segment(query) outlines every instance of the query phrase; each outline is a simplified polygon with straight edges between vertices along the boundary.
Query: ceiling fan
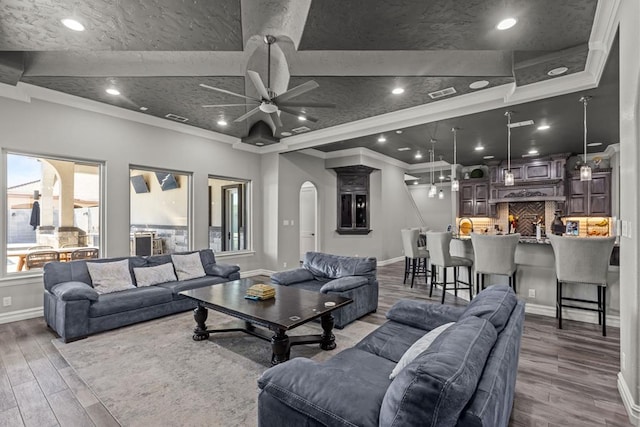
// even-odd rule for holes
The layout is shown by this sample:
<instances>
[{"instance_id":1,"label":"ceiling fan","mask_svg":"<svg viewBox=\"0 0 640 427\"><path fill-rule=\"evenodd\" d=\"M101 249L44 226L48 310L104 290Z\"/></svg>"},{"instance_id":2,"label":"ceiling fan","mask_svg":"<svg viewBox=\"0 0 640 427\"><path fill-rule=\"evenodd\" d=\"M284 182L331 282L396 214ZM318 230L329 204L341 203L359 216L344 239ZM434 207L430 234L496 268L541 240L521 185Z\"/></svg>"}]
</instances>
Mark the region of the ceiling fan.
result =
<instances>
[{"instance_id":1,"label":"ceiling fan","mask_svg":"<svg viewBox=\"0 0 640 427\"><path fill-rule=\"evenodd\" d=\"M245 114L235 119L234 122L240 122L259 112L263 112L271 117L277 130L283 127L279 112L283 112L317 123L318 119L310 116L300 110L297 110L291 107L335 108L337 104L331 103L303 102L291 101L290 100L302 94L319 87L318 83L312 80L306 82L283 93L278 95L270 89L270 85L271 45L276 42L276 37L269 35L265 35L264 40L268 47L267 68L267 85L265 86L259 74L254 71L248 70L247 73L253 84L260 96L260 99L247 96L204 84L200 84L201 87L242 98L250 102L245 104L237 104L203 105L204 108L246 106L252 103L257 104L256 106Z\"/></svg>"}]
</instances>

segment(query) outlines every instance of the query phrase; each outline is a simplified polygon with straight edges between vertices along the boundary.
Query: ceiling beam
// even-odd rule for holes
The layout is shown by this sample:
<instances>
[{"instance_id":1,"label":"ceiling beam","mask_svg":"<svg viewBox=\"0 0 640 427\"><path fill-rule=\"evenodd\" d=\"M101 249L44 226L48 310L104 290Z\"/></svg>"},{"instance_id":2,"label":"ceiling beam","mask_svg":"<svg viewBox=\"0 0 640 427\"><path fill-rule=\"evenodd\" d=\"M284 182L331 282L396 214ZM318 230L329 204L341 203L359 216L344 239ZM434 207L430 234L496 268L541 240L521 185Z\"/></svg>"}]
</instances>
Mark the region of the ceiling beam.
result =
<instances>
[{"instance_id":1,"label":"ceiling beam","mask_svg":"<svg viewBox=\"0 0 640 427\"><path fill-rule=\"evenodd\" d=\"M290 74L297 76L427 76L450 77L460 76L481 77L512 77L512 59L510 51L300 51L284 51L289 63ZM244 52L207 52L201 51L179 52L156 52L110 51L76 52L67 51L63 52L28 52L24 76L115 77L222 76L245 76L249 55ZM402 69L397 68L399 63L403 64Z\"/></svg>"},{"instance_id":2,"label":"ceiling beam","mask_svg":"<svg viewBox=\"0 0 640 427\"><path fill-rule=\"evenodd\" d=\"M14 86L19 82L24 70L24 52L15 52L7 51L5 52L0 52L0 83L10 84Z\"/></svg>"}]
</instances>

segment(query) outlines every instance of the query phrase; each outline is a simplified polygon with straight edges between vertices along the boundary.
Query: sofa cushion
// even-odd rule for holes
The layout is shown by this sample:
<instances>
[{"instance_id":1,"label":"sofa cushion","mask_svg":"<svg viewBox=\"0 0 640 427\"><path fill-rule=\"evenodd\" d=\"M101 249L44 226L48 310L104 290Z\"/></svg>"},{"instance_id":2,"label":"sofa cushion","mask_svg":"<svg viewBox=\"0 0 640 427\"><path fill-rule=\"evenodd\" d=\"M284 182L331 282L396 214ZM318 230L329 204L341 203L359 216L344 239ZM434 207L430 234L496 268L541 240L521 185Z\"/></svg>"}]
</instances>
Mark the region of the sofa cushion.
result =
<instances>
[{"instance_id":1,"label":"sofa cushion","mask_svg":"<svg viewBox=\"0 0 640 427\"><path fill-rule=\"evenodd\" d=\"M178 280L187 280L205 276L206 274L202 264L201 258L199 252L194 252L194 253L183 255L172 254L171 256L172 260Z\"/></svg>"},{"instance_id":2,"label":"sofa cushion","mask_svg":"<svg viewBox=\"0 0 640 427\"><path fill-rule=\"evenodd\" d=\"M157 287L162 287L171 291L176 296L180 297L179 292L186 290L195 289L219 283L222 283L226 281L226 279L222 277L216 276L207 276L203 277L181 281L168 282L157 285Z\"/></svg>"},{"instance_id":3,"label":"sofa cushion","mask_svg":"<svg viewBox=\"0 0 640 427\"><path fill-rule=\"evenodd\" d=\"M120 261L100 263L87 262L86 265L94 287L98 294L105 294L130 289L135 287L132 282L131 275L129 268L129 260L125 259Z\"/></svg>"},{"instance_id":4,"label":"sofa cushion","mask_svg":"<svg viewBox=\"0 0 640 427\"><path fill-rule=\"evenodd\" d=\"M489 321L475 317L467 317L450 327L436 338L430 347L399 373L387 390L382 405L380 415L380 425L391 426L423 425L432 426L454 426L461 412L474 393L488 356L497 338L496 330Z\"/></svg>"},{"instance_id":5,"label":"sofa cushion","mask_svg":"<svg viewBox=\"0 0 640 427\"><path fill-rule=\"evenodd\" d=\"M288 285L307 281L314 280L314 276L310 271L305 268L298 268L290 270L278 272L271 275L271 281L276 284L281 285Z\"/></svg>"},{"instance_id":6,"label":"sofa cushion","mask_svg":"<svg viewBox=\"0 0 640 427\"><path fill-rule=\"evenodd\" d=\"M466 306L460 307L422 301L417 300L401 299L392 306L387 313L386 317L391 320L426 330L431 330L443 324L457 321L466 309Z\"/></svg>"},{"instance_id":7,"label":"sofa cushion","mask_svg":"<svg viewBox=\"0 0 640 427\"><path fill-rule=\"evenodd\" d=\"M315 252L306 252L303 267L311 272L314 276L332 279L348 276L353 276L357 275L364 276L375 277L377 265L377 259L372 257L366 258L358 258L346 256L341 256Z\"/></svg>"},{"instance_id":8,"label":"sofa cushion","mask_svg":"<svg viewBox=\"0 0 640 427\"><path fill-rule=\"evenodd\" d=\"M358 276L350 276L346 277L343 277L326 282L320 289L320 293L337 292L342 292L364 285L368 284L368 280L366 277Z\"/></svg>"},{"instance_id":9,"label":"sofa cushion","mask_svg":"<svg viewBox=\"0 0 640 427\"><path fill-rule=\"evenodd\" d=\"M172 263L166 263L155 266L135 268L133 269L136 282L138 287L142 287L154 285L173 281L177 280Z\"/></svg>"},{"instance_id":10,"label":"sofa cushion","mask_svg":"<svg viewBox=\"0 0 640 427\"><path fill-rule=\"evenodd\" d=\"M171 302L173 298L170 290L162 288L158 286L137 288L101 295L97 302L92 303L89 308L89 317L97 317L130 311L159 304Z\"/></svg>"},{"instance_id":11,"label":"sofa cushion","mask_svg":"<svg viewBox=\"0 0 640 427\"><path fill-rule=\"evenodd\" d=\"M206 274L211 275L224 277L228 277L234 273L238 272L241 268L237 265L234 265L222 263L214 263L205 265L203 264Z\"/></svg>"},{"instance_id":12,"label":"sofa cushion","mask_svg":"<svg viewBox=\"0 0 640 427\"><path fill-rule=\"evenodd\" d=\"M421 353L429 348L435 339L448 328L454 324L454 322L450 322L442 325L430 331L418 340L408 349L405 352L392 371L389 377L390 379L394 379L399 373Z\"/></svg>"},{"instance_id":13,"label":"sofa cushion","mask_svg":"<svg viewBox=\"0 0 640 427\"><path fill-rule=\"evenodd\" d=\"M399 323L391 321L385 323L369 334L356 345L356 348L363 350L397 363L409 347L424 335L428 331Z\"/></svg>"},{"instance_id":14,"label":"sofa cushion","mask_svg":"<svg viewBox=\"0 0 640 427\"><path fill-rule=\"evenodd\" d=\"M504 329L517 302L517 298L515 292L507 285L492 285L480 292L468 305L465 311L459 319L463 319L472 316L486 319L491 322L499 334Z\"/></svg>"},{"instance_id":15,"label":"sofa cushion","mask_svg":"<svg viewBox=\"0 0 640 427\"><path fill-rule=\"evenodd\" d=\"M93 287L83 282L70 281L69 282L60 283L52 287L51 291L55 296L64 301L83 300L98 301L99 295Z\"/></svg>"}]
</instances>

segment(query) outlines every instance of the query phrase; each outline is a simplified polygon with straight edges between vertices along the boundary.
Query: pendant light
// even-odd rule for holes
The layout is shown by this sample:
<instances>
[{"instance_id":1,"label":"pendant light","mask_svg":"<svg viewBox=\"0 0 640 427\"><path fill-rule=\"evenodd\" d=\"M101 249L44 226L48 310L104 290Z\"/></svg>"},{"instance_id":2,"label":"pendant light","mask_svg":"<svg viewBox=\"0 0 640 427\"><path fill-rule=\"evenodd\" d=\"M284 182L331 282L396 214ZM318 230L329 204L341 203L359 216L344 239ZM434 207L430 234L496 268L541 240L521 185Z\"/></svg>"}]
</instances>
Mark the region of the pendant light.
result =
<instances>
[{"instance_id":1,"label":"pendant light","mask_svg":"<svg viewBox=\"0 0 640 427\"><path fill-rule=\"evenodd\" d=\"M459 191L459 182L457 178L456 168L457 162L457 128L453 127L451 130L453 133L453 139L454 143L453 150L453 162L451 170L452 179L451 186L451 192L455 192Z\"/></svg>"},{"instance_id":2,"label":"pendant light","mask_svg":"<svg viewBox=\"0 0 640 427\"><path fill-rule=\"evenodd\" d=\"M584 137L584 153L583 164L580 169L580 181L591 181L592 177L592 171L590 167L587 162L587 107L588 101L592 98L589 96L584 96L579 99L583 104L583 108L584 112L583 115Z\"/></svg>"},{"instance_id":3,"label":"pendant light","mask_svg":"<svg viewBox=\"0 0 640 427\"><path fill-rule=\"evenodd\" d=\"M504 113L507 117L508 143L508 160L507 169L504 174L504 182L505 186L513 186L515 182L514 181L514 175L511 170L510 165L511 143L511 117L512 111L508 111Z\"/></svg>"},{"instance_id":4,"label":"pendant light","mask_svg":"<svg viewBox=\"0 0 640 427\"><path fill-rule=\"evenodd\" d=\"M440 170L439 177L440 185L440 189L438 193L438 198L440 199L444 199L443 185L444 175L442 170ZM442 156L439 156L440 161L442 164Z\"/></svg>"},{"instance_id":5,"label":"pendant light","mask_svg":"<svg viewBox=\"0 0 640 427\"><path fill-rule=\"evenodd\" d=\"M430 155L430 161L431 165L430 169L431 175L431 184L429 189L428 196L430 198L435 198L435 197L437 193L437 188L435 185L434 178L435 156L435 146L436 140L432 138L430 142L432 143L432 149L429 151Z\"/></svg>"}]
</instances>

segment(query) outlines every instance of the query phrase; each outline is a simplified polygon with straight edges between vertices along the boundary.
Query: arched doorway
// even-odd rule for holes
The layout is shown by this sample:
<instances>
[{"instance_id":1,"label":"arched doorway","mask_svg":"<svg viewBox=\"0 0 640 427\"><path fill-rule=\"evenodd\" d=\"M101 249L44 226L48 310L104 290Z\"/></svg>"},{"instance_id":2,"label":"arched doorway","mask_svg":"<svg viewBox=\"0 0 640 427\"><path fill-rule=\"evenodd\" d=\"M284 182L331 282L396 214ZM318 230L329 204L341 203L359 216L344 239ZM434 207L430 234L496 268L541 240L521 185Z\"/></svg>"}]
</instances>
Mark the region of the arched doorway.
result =
<instances>
[{"instance_id":1,"label":"arched doorway","mask_svg":"<svg viewBox=\"0 0 640 427\"><path fill-rule=\"evenodd\" d=\"M299 212L300 254L300 260L304 260L304 254L309 251L318 251L317 214L317 189L313 183L306 181L301 185L299 196L299 204L300 208Z\"/></svg>"}]
</instances>

